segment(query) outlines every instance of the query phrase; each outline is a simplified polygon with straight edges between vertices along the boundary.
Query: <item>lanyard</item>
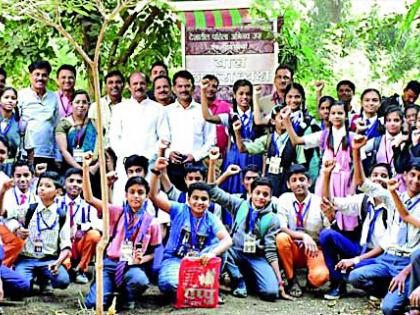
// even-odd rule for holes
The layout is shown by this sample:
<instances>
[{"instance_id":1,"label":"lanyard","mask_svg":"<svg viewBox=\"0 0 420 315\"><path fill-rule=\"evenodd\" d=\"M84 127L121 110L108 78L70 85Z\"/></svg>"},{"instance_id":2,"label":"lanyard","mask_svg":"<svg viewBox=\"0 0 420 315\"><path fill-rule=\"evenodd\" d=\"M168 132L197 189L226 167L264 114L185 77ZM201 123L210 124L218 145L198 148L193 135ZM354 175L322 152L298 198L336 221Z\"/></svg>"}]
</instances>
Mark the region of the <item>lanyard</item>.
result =
<instances>
[{"instance_id":1,"label":"lanyard","mask_svg":"<svg viewBox=\"0 0 420 315\"><path fill-rule=\"evenodd\" d=\"M130 220L129 215L130 217L129 213L131 209L128 203L124 206L124 219L125 235L125 239L127 240L131 240L134 231L140 227L142 223L142 219L145 213L145 209L147 208L147 201L148 200L144 201L142 206L140 210L136 213L135 213ZM129 222L130 224L132 219L134 222L134 220L136 216L140 216L136 224L130 228L129 227Z\"/></svg>"},{"instance_id":2,"label":"lanyard","mask_svg":"<svg viewBox=\"0 0 420 315\"><path fill-rule=\"evenodd\" d=\"M14 116L11 116L11 117L8 122L5 129L3 130L5 131L1 130L1 135L5 137L6 137L11 128L12 124L13 123L15 119L14 120ZM3 122L3 121L4 120L0 121Z\"/></svg>"},{"instance_id":3,"label":"lanyard","mask_svg":"<svg viewBox=\"0 0 420 315\"><path fill-rule=\"evenodd\" d=\"M60 104L65 114L65 116L68 116L69 115L69 111L70 111L71 106L70 102L65 108L63 100L64 94L60 94L62 95L59 95Z\"/></svg>"},{"instance_id":4,"label":"lanyard","mask_svg":"<svg viewBox=\"0 0 420 315\"><path fill-rule=\"evenodd\" d=\"M340 149L342 145L344 137L342 137L338 147L336 151L335 152L333 148L333 155L334 159L335 159L338 153L338 152Z\"/></svg>"},{"instance_id":5,"label":"lanyard","mask_svg":"<svg viewBox=\"0 0 420 315\"><path fill-rule=\"evenodd\" d=\"M296 201L293 202L293 205L297 219L298 219L297 222L301 222L302 226L300 227L303 227L304 221L304 219L310 207L311 203L311 198L310 198L306 205L305 209L304 210L302 214L301 212L300 214L299 209L296 209L296 205L299 203Z\"/></svg>"},{"instance_id":6,"label":"lanyard","mask_svg":"<svg viewBox=\"0 0 420 315\"><path fill-rule=\"evenodd\" d=\"M189 213L190 217L190 221L191 239L191 244L192 250L198 250L197 233L200 229L201 225L203 224L204 218L206 214L203 214L203 215L199 220L197 225L194 224L194 217L192 214L192 210L190 209Z\"/></svg>"},{"instance_id":7,"label":"lanyard","mask_svg":"<svg viewBox=\"0 0 420 315\"><path fill-rule=\"evenodd\" d=\"M51 225L48 225L43 216L38 210L37 213L37 225L38 235L40 235L42 231L50 230L54 229L58 221L59 213L59 211L57 207L56 217L54 221ZM46 228L41 228L41 219L45 227Z\"/></svg>"},{"instance_id":8,"label":"lanyard","mask_svg":"<svg viewBox=\"0 0 420 315\"><path fill-rule=\"evenodd\" d=\"M86 119L88 115L88 113L86 113L85 118L84 116L80 129L77 131L76 136L76 148L78 149L80 148L80 144L82 137L84 137L85 134L87 130L87 125L84 127Z\"/></svg>"},{"instance_id":9,"label":"lanyard","mask_svg":"<svg viewBox=\"0 0 420 315\"><path fill-rule=\"evenodd\" d=\"M368 247L368 245L370 242L374 231L375 223L380 214L384 211L386 211L387 210L383 207L382 207L378 209L374 212L374 213L369 224L367 235L366 242L362 248L361 254L362 252L362 254L366 252ZM369 201L367 212L368 212L368 216L371 217L374 207L372 203L370 202Z\"/></svg>"},{"instance_id":10,"label":"lanyard","mask_svg":"<svg viewBox=\"0 0 420 315\"><path fill-rule=\"evenodd\" d=\"M420 202L420 198L416 198L418 199L413 203L412 204L408 203L411 202L411 199L406 200L404 203L406 206L407 211L410 212L411 212L412 209ZM399 222L403 221L402 220L401 216L399 219Z\"/></svg>"},{"instance_id":11,"label":"lanyard","mask_svg":"<svg viewBox=\"0 0 420 315\"><path fill-rule=\"evenodd\" d=\"M13 189L14 195L16 202L17 205L21 205L21 204L16 191L16 188ZM29 196L27 200L26 199L25 204L30 204L31 199L32 195L32 188L29 192Z\"/></svg>"},{"instance_id":12,"label":"lanyard","mask_svg":"<svg viewBox=\"0 0 420 315\"><path fill-rule=\"evenodd\" d=\"M276 139L275 141L275 139L274 132L272 135L272 141L274 148L275 152L275 156L279 156L283 153L285 146L286 143L288 139L287 135L281 142L281 146L279 149ZM281 151L280 149L281 148Z\"/></svg>"},{"instance_id":13,"label":"lanyard","mask_svg":"<svg viewBox=\"0 0 420 315\"><path fill-rule=\"evenodd\" d=\"M390 161L388 157L388 153L387 142L386 135L384 135L384 139L385 153L387 164L391 165L392 162L394 158L392 155L391 159Z\"/></svg>"},{"instance_id":14,"label":"lanyard","mask_svg":"<svg viewBox=\"0 0 420 315\"><path fill-rule=\"evenodd\" d=\"M254 210L250 202L249 204L248 221L248 233L250 233L252 234L255 228L255 224L258 217L259 212L255 211Z\"/></svg>"}]
</instances>

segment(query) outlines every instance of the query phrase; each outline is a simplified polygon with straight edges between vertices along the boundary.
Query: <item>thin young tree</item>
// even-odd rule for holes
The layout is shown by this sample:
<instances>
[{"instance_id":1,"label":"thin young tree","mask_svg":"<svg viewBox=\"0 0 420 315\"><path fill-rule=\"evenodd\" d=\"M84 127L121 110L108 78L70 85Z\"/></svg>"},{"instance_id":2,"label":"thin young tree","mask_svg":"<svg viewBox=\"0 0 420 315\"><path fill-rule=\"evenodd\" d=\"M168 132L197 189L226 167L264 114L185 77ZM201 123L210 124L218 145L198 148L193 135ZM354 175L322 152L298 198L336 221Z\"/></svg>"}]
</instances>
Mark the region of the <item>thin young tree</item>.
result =
<instances>
[{"instance_id":1,"label":"thin young tree","mask_svg":"<svg viewBox=\"0 0 420 315\"><path fill-rule=\"evenodd\" d=\"M83 59L90 69L93 76L91 84L94 88L97 116L96 122L98 147L99 151L100 173L100 180L102 192L103 210L103 233L101 241L97 244L96 259L96 278L97 286L96 315L103 315L103 261L104 251L109 239L108 189L105 174L106 174L103 142L102 123L100 97L99 66L99 62L101 51L101 45L106 31L109 26L120 18L120 13L124 10L130 9L134 12L140 12L148 1L124 0L109 1L95 0L75 0L71 1L49 0L27 0L15 1L1 0L1 9L5 8L12 18L18 19L23 17L27 17L53 28L63 37L64 37ZM96 45L94 50L93 59L82 47L75 38L65 27L63 23L63 17L70 14L86 14L86 12L93 10L99 12L102 19L102 23L97 38Z\"/></svg>"}]
</instances>

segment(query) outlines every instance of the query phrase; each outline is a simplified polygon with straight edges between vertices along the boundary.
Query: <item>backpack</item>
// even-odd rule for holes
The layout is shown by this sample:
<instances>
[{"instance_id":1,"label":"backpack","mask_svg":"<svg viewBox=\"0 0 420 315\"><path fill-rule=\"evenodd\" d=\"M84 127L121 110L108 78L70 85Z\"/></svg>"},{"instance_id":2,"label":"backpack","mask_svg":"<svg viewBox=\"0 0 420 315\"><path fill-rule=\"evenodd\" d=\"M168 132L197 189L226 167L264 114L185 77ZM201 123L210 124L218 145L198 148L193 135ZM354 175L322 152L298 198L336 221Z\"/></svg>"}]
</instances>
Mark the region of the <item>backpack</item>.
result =
<instances>
[{"instance_id":1,"label":"backpack","mask_svg":"<svg viewBox=\"0 0 420 315\"><path fill-rule=\"evenodd\" d=\"M361 212L361 218L359 222L360 225L362 225L368 213L369 200L369 196L365 194L362 201ZM388 210L387 212L385 208L384 210L386 211L382 211L382 219L385 229L387 229L388 223L387 221L388 217Z\"/></svg>"},{"instance_id":2,"label":"backpack","mask_svg":"<svg viewBox=\"0 0 420 315\"><path fill-rule=\"evenodd\" d=\"M31 220L38 205L38 203L32 203L34 204L30 204L25 216L25 220L24 225L25 229L27 229ZM58 212L59 216L59 231L64 225L66 220L67 214L65 210L64 210L60 207Z\"/></svg>"},{"instance_id":3,"label":"backpack","mask_svg":"<svg viewBox=\"0 0 420 315\"><path fill-rule=\"evenodd\" d=\"M242 222L247 219L249 212L249 206L248 202L242 202L237 212L234 220L234 224L232 230L232 236L237 231L239 227ZM259 225L260 237L263 238L269 228L269 225L274 215L274 213L273 212L269 212L262 215Z\"/></svg>"}]
</instances>

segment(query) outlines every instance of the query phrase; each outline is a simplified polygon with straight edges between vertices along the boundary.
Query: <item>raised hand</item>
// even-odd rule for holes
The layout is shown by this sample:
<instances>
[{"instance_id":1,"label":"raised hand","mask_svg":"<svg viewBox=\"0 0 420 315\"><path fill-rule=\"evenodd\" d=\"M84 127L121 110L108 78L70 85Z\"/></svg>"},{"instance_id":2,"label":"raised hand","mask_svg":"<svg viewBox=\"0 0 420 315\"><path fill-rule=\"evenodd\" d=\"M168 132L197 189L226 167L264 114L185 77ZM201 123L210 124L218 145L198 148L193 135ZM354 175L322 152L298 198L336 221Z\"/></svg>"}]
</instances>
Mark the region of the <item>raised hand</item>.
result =
<instances>
[{"instance_id":1,"label":"raised hand","mask_svg":"<svg viewBox=\"0 0 420 315\"><path fill-rule=\"evenodd\" d=\"M393 178L388 180L387 185L388 190L392 191L396 191L399 187L399 181L397 179Z\"/></svg>"},{"instance_id":2,"label":"raised hand","mask_svg":"<svg viewBox=\"0 0 420 315\"><path fill-rule=\"evenodd\" d=\"M321 92L325 86L325 81L321 80L317 81L314 84L315 87L317 92Z\"/></svg>"},{"instance_id":3,"label":"raised hand","mask_svg":"<svg viewBox=\"0 0 420 315\"><path fill-rule=\"evenodd\" d=\"M352 148L355 149L360 150L365 144L366 146L367 141L367 137L362 135L355 135L352 141Z\"/></svg>"},{"instance_id":4,"label":"raised hand","mask_svg":"<svg viewBox=\"0 0 420 315\"><path fill-rule=\"evenodd\" d=\"M240 120L235 120L237 121L233 122L233 130L236 132L240 132L241 128L242 128L242 124Z\"/></svg>"},{"instance_id":5,"label":"raised hand","mask_svg":"<svg viewBox=\"0 0 420 315\"><path fill-rule=\"evenodd\" d=\"M333 170L336 164L336 161L334 160L326 160L324 161L323 162L323 171L326 173L331 173Z\"/></svg>"},{"instance_id":6,"label":"raised hand","mask_svg":"<svg viewBox=\"0 0 420 315\"><path fill-rule=\"evenodd\" d=\"M201 91L204 92L206 91L209 86L210 80L208 79L205 79L201 80Z\"/></svg>"},{"instance_id":7,"label":"raised hand","mask_svg":"<svg viewBox=\"0 0 420 315\"><path fill-rule=\"evenodd\" d=\"M93 157L93 153L90 151L89 151L84 154L84 158L83 161L84 165L90 166L92 162Z\"/></svg>"},{"instance_id":8,"label":"raised hand","mask_svg":"<svg viewBox=\"0 0 420 315\"><path fill-rule=\"evenodd\" d=\"M321 205L321 210L331 223L334 220L336 211L336 207L334 205L328 198L324 197L322 200Z\"/></svg>"},{"instance_id":9,"label":"raised hand","mask_svg":"<svg viewBox=\"0 0 420 315\"><path fill-rule=\"evenodd\" d=\"M154 168L155 169L159 171L162 171L167 168L168 164L169 164L166 158L160 157L156 160Z\"/></svg>"},{"instance_id":10,"label":"raised hand","mask_svg":"<svg viewBox=\"0 0 420 315\"><path fill-rule=\"evenodd\" d=\"M12 179L8 179L10 180L6 180L3 184L1 188L2 193L6 193L9 190L14 187L14 180Z\"/></svg>"},{"instance_id":11,"label":"raised hand","mask_svg":"<svg viewBox=\"0 0 420 315\"><path fill-rule=\"evenodd\" d=\"M237 165L232 164L228 166L225 172L230 176L236 175L236 174L240 173L241 169L238 165Z\"/></svg>"},{"instance_id":12,"label":"raised hand","mask_svg":"<svg viewBox=\"0 0 420 315\"><path fill-rule=\"evenodd\" d=\"M262 86L260 85L255 85L254 88L254 92L253 90L254 97L259 98L261 97L262 90Z\"/></svg>"},{"instance_id":13,"label":"raised hand","mask_svg":"<svg viewBox=\"0 0 420 315\"><path fill-rule=\"evenodd\" d=\"M38 177L42 174L47 170L47 163L40 163L35 166L35 176Z\"/></svg>"},{"instance_id":14,"label":"raised hand","mask_svg":"<svg viewBox=\"0 0 420 315\"><path fill-rule=\"evenodd\" d=\"M360 118L355 121L356 127L356 133L359 134L363 134L368 128L367 124Z\"/></svg>"},{"instance_id":15,"label":"raised hand","mask_svg":"<svg viewBox=\"0 0 420 315\"><path fill-rule=\"evenodd\" d=\"M285 120L289 119L291 114L291 110L289 106L287 106L283 108L280 112L281 118L282 116L283 120Z\"/></svg>"},{"instance_id":16,"label":"raised hand","mask_svg":"<svg viewBox=\"0 0 420 315\"><path fill-rule=\"evenodd\" d=\"M209 153L209 157L211 160L215 160L219 159L220 155L220 152L219 147L215 146L215 147L210 148Z\"/></svg>"}]
</instances>

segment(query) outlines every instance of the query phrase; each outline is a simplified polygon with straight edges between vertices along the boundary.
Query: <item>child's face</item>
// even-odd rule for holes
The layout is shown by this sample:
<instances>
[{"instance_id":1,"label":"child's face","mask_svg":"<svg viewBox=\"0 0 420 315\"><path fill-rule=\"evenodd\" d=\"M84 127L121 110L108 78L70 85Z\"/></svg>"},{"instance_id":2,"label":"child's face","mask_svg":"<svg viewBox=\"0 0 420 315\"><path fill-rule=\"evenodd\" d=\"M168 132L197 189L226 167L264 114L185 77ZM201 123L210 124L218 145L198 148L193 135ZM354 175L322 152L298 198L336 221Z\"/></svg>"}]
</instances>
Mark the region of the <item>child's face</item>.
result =
<instances>
[{"instance_id":1,"label":"child's face","mask_svg":"<svg viewBox=\"0 0 420 315\"><path fill-rule=\"evenodd\" d=\"M209 194L205 191L197 190L193 190L192 194L188 198L188 203L191 208L191 209L195 214L200 215L204 213L208 208L210 204L210 199Z\"/></svg>"},{"instance_id":2,"label":"child's face","mask_svg":"<svg viewBox=\"0 0 420 315\"><path fill-rule=\"evenodd\" d=\"M143 168L144 167L134 165L127 168L126 174L127 173L128 178L134 177L136 176L145 177L145 172Z\"/></svg>"},{"instance_id":3,"label":"child's face","mask_svg":"<svg viewBox=\"0 0 420 315\"><path fill-rule=\"evenodd\" d=\"M0 164L2 164L6 159L8 154L8 150L6 146L1 142L0 143Z\"/></svg>"},{"instance_id":4,"label":"child's face","mask_svg":"<svg viewBox=\"0 0 420 315\"><path fill-rule=\"evenodd\" d=\"M255 179L259 178L259 174L256 172L251 171L247 171L244 176L243 181L243 185L246 191L249 192L250 192L250 188L252 183Z\"/></svg>"},{"instance_id":5,"label":"child's face","mask_svg":"<svg viewBox=\"0 0 420 315\"><path fill-rule=\"evenodd\" d=\"M66 178L65 183L65 187L64 187L68 196L73 199L78 197L81 194L82 190L82 186L83 180L81 175L77 174L73 174Z\"/></svg>"},{"instance_id":6,"label":"child's face","mask_svg":"<svg viewBox=\"0 0 420 315\"><path fill-rule=\"evenodd\" d=\"M323 120L328 120L329 116L330 109L331 103L329 101L325 101L321 103L318 110L319 111L319 115L322 121Z\"/></svg>"},{"instance_id":7,"label":"child's face","mask_svg":"<svg viewBox=\"0 0 420 315\"><path fill-rule=\"evenodd\" d=\"M235 95L235 99L238 106L241 110L245 111L249 108L252 101L252 91L250 87L248 86L240 86L236 92Z\"/></svg>"},{"instance_id":8,"label":"child's face","mask_svg":"<svg viewBox=\"0 0 420 315\"><path fill-rule=\"evenodd\" d=\"M126 197L128 204L133 210L134 211L138 211L141 207L142 206L144 201L147 197L147 193L145 188L143 185L135 184L131 186L130 186L127 191L126 193Z\"/></svg>"},{"instance_id":9,"label":"child's face","mask_svg":"<svg viewBox=\"0 0 420 315\"><path fill-rule=\"evenodd\" d=\"M272 192L270 186L260 185L256 187L255 187L253 191L251 193L251 202L253 206L257 209L261 209L265 207L270 201Z\"/></svg>"},{"instance_id":10,"label":"child's face","mask_svg":"<svg viewBox=\"0 0 420 315\"><path fill-rule=\"evenodd\" d=\"M418 114L416 109L412 108L411 108L406 111L406 120L410 127L412 127L416 125L417 114Z\"/></svg>"},{"instance_id":11,"label":"child's face","mask_svg":"<svg viewBox=\"0 0 420 315\"><path fill-rule=\"evenodd\" d=\"M373 169L371 173L370 178L372 181L373 182L379 184L384 188L386 189L387 187L387 182L389 178L388 172L386 168L382 166L378 166L374 168Z\"/></svg>"},{"instance_id":12,"label":"child's face","mask_svg":"<svg viewBox=\"0 0 420 315\"><path fill-rule=\"evenodd\" d=\"M285 127L283 123L283 119L280 112L276 114L275 119L270 119L271 124L274 126L277 131L280 131L285 130Z\"/></svg>"},{"instance_id":13,"label":"child's face","mask_svg":"<svg viewBox=\"0 0 420 315\"><path fill-rule=\"evenodd\" d=\"M198 172L191 172L187 173L185 177L185 181L187 188L192 184L198 182L203 182L204 180L203 176L200 172L196 171Z\"/></svg>"},{"instance_id":14,"label":"child's face","mask_svg":"<svg viewBox=\"0 0 420 315\"><path fill-rule=\"evenodd\" d=\"M310 185L311 185L311 181L309 179L306 175L301 173L297 173L290 176L288 183L289 187L296 196L305 196L308 194Z\"/></svg>"},{"instance_id":15,"label":"child's face","mask_svg":"<svg viewBox=\"0 0 420 315\"><path fill-rule=\"evenodd\" d=\"M405 184L406 182L407 191L411 192L413 195L417 195L420 191L420 171L416 169L412 168L412 169L405 173L404 176Z\"/></svg>"},{"instance_id":16,"label":"child's face","mask_svg":"<svg viewBox=\"0 0 420 315\"><path fill-rule=\"evenodd\" d=\"M386 116L386 120L385 124L386 128L389 133L389 134L394 135L398 134L401 130L402 126L402 121L398 113L396 112L392 112Z\"/></svg>"},{"instance_id":17,"label":"child's face","mask_svg":"<svg viewBox=\"0 0 420 315\"><path fill-rule=\"evenodd\" d=\"M337 127L341 127L344 123L346 116L345 110L343 106L340 106L334 105L330 107L329 120L332 124L333 126Z\"/></svg>"},{"instance_id":18,"label":"child's face","mask_svg":"<svg viewBox=\"0 0 420 315\"><path fill-rule=\"evenodd\" d=\"M38 195L45 204L45 201L52 202L59 192L59 188L58 190L53 180L49 178L42 178L39 182L37 191Z\"/></svg>"},{"instance_id":19,"label":"child's face","mask_svg":"<svg viewBox=\"0 0 420 315\"><path fill-rule=\"evenodd\" d=\"M30 171L28 166L24 165L25 166L20 166L16 167L13 176L15 185L23 192L25 192L29 189L32 179L32 174Z\"/></svg>"},{"instance_id":20,"label":"child's face","mask_svg":"<svg viewBox=\"0 0 420 315\"><path fill-rule=\"evenodd\" d=\"M372 91L371 92L367 92L363 97L362 102L362 107L364 112L373 115L375 115L379 109L380 105L380 100L379 96L376 92Z\"/></svg>"}]
</instances>

